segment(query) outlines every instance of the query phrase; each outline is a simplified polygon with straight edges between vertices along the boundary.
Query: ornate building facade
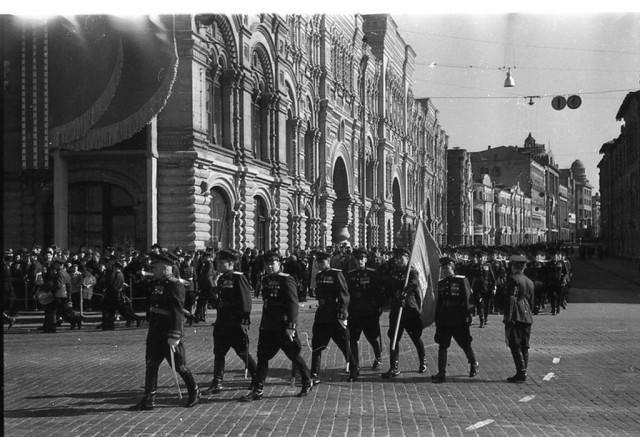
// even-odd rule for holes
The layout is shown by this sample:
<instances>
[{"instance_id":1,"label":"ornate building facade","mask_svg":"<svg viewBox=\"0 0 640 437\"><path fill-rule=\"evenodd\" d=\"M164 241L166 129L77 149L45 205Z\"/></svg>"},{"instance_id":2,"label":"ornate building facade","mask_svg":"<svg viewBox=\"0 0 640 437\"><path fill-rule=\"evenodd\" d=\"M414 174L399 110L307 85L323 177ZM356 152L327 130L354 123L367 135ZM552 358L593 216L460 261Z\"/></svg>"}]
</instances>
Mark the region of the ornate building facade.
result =
<instances>
[{"instance_id":1,"label":"ornate building facade","mask_svg":"<svg viewBox=\"0 0 640 437\"><path fill-rule=\"evenodd\" d=\"M12 246L28 245L36 241L72 248L97 245L124 245L145 248L156 242L163 246L199 249L209 246L228 248L289 249L319 247L347 241L354 245L389 247L409 244L417 218L423 218L439 242L446 239L446 153L448 138L438 121L438 111L428 99L415 99L412 90L415 54L402 38L389 15L210 15L161 16L152 43L168 48L166 66L136 58L134 48L145 48L136 35L125 35L105 18L38 24L13 23L12 81L21 84L22 92L10 99L11 110L20 115L33 102L43 111L32 118L16 115L4 143L16 147L5 153L5 169L25 160L25 135L37 124L48 136L57 128L55 141L43 138L26 147L46 156L37 168L23 165L20 171L5 173L5 188L16 188L5 196L5 212L27 211L32 220L5 222L5 241ZM88 84L82 96L91 99L80 114L49 127L35 121L54 118L59 106L48 105L47 97L56 91L31 84L29 65L61 64L46 48L62 42L75 25L77 33L109 35L114 42L101 52L109 62L102 82ZM109 120L109 112L131 106L143 87L137 82L136 69L149 69L148 82L162 84L139 100L135 117ZM47 35L35 46L37 32ZM85 48L81 54L98 56ZM67 105L73 104L73 95L67 97ZM48 69L41 69L45 81Z\"/></svg>"}]
</instances>

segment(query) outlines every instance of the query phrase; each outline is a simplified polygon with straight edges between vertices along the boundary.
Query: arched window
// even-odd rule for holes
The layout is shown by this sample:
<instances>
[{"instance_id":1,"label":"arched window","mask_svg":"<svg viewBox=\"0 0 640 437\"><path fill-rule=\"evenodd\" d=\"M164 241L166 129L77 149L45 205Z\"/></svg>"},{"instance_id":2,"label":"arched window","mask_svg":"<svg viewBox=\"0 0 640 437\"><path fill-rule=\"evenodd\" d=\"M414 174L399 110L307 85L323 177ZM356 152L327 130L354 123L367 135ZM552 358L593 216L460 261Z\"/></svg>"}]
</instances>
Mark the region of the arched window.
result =
<instances>
[{"instance_id":1,"label":"arched window","mask_svg":"<svg viewBox=\"0 0 640 437\"><path fill-rule=\"evenodd\" d=\"M288 169L289 175L295 176L295 170L296 151L294 146L296 132L296 121L293 117L291 110L289 110L287 114L286 131L286 161Z\"/></svg>"},{"instance_id":2,"label":"arched window","mask_svg":"<svg viewBox=\"0 0 640 437\"><path fill-rule=\"evenodd\" d=\"M269 101L265 94L267 90L265 73L265 69L257 53L254 53L252 59L252 68L256 83L252 97L252 141L253 149L256 159L265 162L269 162Z\"/></svg>"},{"instance_id":3,"label":"arched window","mask_svg":"<svg viewBox=\"0 0 640 437\"><path fill-rule=\"evenodd\" d=\"M224 133L224 125L226 121L226 111L229 106L225 100L225 96L223 91L222 74L224 70L224 61L221 57L217 65L211 68L206 78L207 94L206 111L207 109L207 128L208 138L211 143L220 146L230 142L225 142Z\"/></svg>"},{"instance_id":4,"label":"arched window","mask_svg":"<svg viewBox=\"0 0 640 437\"><path fill-rule=\"evenodd\" d=\"M268 250L269 248L269 214L265 201L259 197L254 197L255 207L255 248L259 250Z\"/></svg>"},{"instance_id":5,"label":"arched window","mask_svg":"<svg viewBox=\"0 0 640 437\"><path fill-rule=\"evenodd\" d=\"M106 183L84 183L69 184L68 213L68 224L69 248L78 248L82 246L104 246L109 245L125 247L133 246L140 247L142 242L138 240L135 216L132 197L122 188Z\"/></svg>"},{"instance_id":6,"label":"arched window","mask_svg":"<svg viewBox=\"0 0 640 437\"><path fill-rule=\"evenodd\" d=\"M211 194L211 246L215 248L224 249L229 248L231 243L231 226L230 203L227 197L223 192L216 189L212 189Z\"/></svg>"},{"instance_id":7,"label":"arched window","mask_svg":"<svg viewBox=\"0 0 640 437\"><path fill-rule=\"evenodd\" d=\"M307 123L307 130L305 134L304 140L305 160L305 179L310 182L314 182L313 178L314 172L315 153L314 152L314 134L309 123Z\"/></svg>"}]
</instances>

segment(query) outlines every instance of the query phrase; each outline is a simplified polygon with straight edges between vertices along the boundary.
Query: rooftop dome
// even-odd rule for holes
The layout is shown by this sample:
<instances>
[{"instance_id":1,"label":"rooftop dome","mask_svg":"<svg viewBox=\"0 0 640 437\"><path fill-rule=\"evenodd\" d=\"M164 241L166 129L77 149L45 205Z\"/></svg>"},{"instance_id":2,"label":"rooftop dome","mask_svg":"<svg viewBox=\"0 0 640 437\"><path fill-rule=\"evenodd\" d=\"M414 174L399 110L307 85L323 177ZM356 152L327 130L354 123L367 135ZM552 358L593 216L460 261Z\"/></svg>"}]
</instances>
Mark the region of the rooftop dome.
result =
<instances>
[{"instance_id":1,"label":"rooftop dome","mask_svg":"<svg viewBox=\"0 0 640 437\"><path fill-rule=\"evenodd\" d=\"M571 168L573 175L574 179L581 182L585 182L589 183L586 177L586 170L584 164L578 159L572 163Z\"/></svg>"}]
</instances>

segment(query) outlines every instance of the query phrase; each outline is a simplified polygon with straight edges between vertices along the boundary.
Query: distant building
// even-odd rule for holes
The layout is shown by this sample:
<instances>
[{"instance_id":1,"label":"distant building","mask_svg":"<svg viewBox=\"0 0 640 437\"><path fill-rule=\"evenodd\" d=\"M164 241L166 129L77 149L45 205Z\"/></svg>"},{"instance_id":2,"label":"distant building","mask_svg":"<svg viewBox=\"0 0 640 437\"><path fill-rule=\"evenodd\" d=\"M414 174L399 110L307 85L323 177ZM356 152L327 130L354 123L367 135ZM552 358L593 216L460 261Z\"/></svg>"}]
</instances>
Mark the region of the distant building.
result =
<instances>
[{"instance_id":1,"label":"distant building","mask_svg":"<svg viewBox=\"0 0 640 437\"><path fill-rule=\"evenodd\" d=\"M551 203L547 194L547 179L556 180L555 172L551 177L547 169L552 163L542 146L536 144L530 134L525 141L525 147L506 146L494 147L489 146L486 150L470 153L471 157L474 180L478 181L481 175L489 175L497 184L507 187L519 186L524 194L531 199L531 221L523 236L523 242L529 244L547 241L549 230L547 223L547 208ZM558 195L554 195L556 200ZM554 192L558 189L554 188Z\"/></svg>"},{"instance_id":2,"label":"distant building","mask_svg":"<svg viewBox=\"0 0 640 437\"><path fill-rule=\"evenodd\" d=\"M594 238L593 229L592 198L593 192L593 188L586 177L586 171L583 163L579 159L572 162L571 169L575 182L575 196L577 231L577 235L578 242L585 240L589 240Z\"/></svg>"},{"instance_id":3,"label":"distant building","mask_svg":"<svg viewBox=\"0 0 640 437\"><path fill-rule=\"evenodd\" d=\"M473 217L473 201L472 199L473 187L471 161L469 153L466 150L455 147L447 151L447 227L448 233L447 244L452 245L470 245L473 241L474 226Z\"/></svg>"}]
</instances>

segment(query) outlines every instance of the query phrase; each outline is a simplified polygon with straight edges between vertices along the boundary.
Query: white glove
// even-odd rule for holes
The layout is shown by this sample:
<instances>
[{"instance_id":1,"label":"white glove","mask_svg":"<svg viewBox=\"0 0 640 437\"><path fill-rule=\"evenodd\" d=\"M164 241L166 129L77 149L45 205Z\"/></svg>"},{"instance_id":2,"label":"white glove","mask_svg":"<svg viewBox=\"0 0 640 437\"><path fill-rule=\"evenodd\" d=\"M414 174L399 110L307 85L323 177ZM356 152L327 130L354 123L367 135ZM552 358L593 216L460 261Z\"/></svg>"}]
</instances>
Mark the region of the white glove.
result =
<instances>
[{"instance_id":1,"label":"white glove","mask_svg":"<svg viewBox=\"0 0 640 437\"><path fill-rule=\"evenodd\" d=\"M178 346L179 342L180 344L180 339L169 338L167 342L169 346L174 347Z\"/></svg>"},{"instance_id":2,"label":"white glove","mask_svg":"<svg viewBox=\"0 0 640 437\"><path fill-rule=\"evenodd\" d=\"M290 341L294 341L295 331L294 329L286 329L286 334Z\"/></svg>"},{"instance_id":3,"label":"white glove","mask_svg":"<svg viewBox=\"0 0 640 437\"><path fill-rule=\"evenodd\" d=\"M340 320L340 319L338 320L342 327L345 329L347 328L347 319Z\"/></svg>"}]
</instances>

